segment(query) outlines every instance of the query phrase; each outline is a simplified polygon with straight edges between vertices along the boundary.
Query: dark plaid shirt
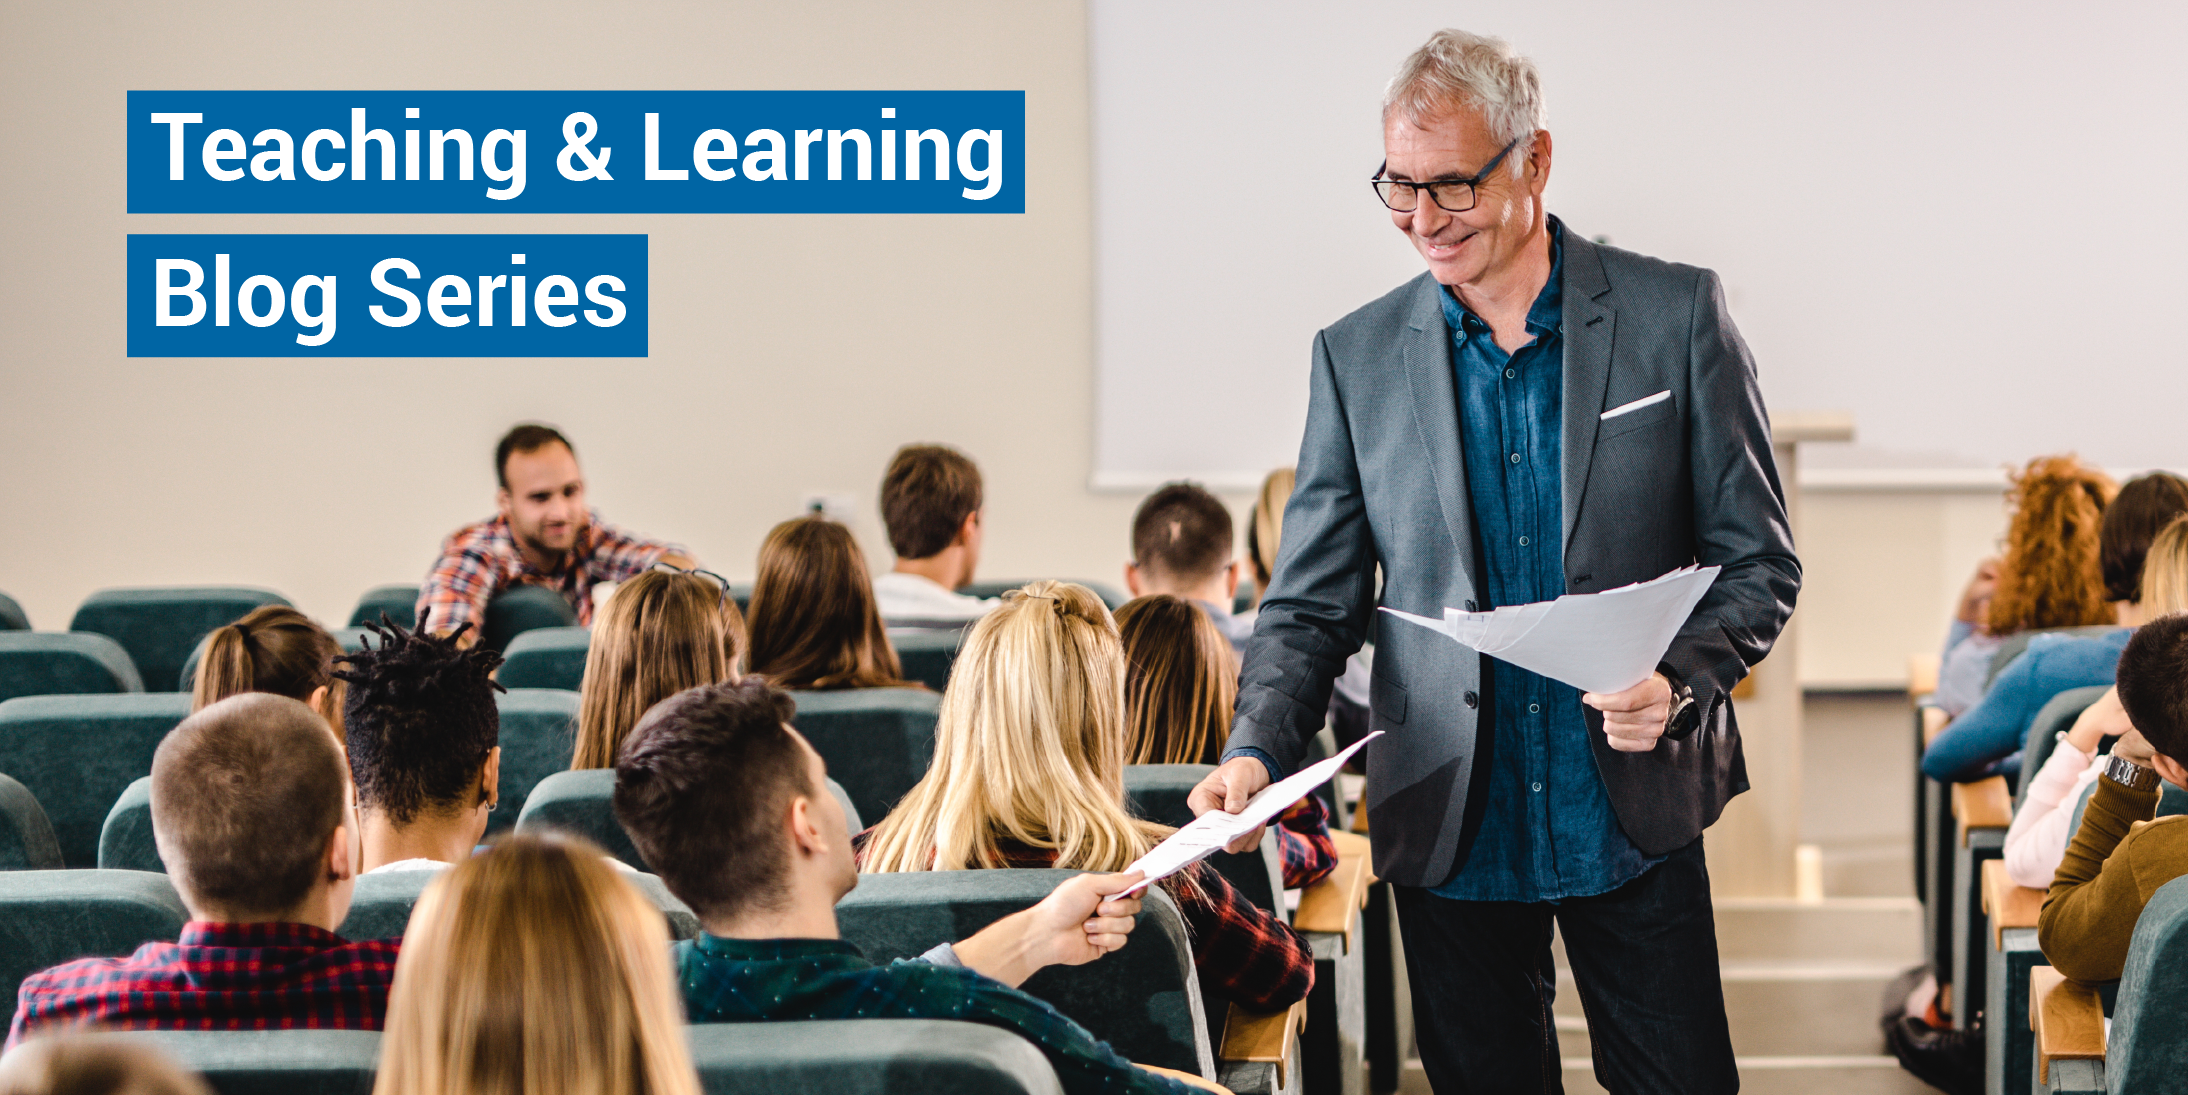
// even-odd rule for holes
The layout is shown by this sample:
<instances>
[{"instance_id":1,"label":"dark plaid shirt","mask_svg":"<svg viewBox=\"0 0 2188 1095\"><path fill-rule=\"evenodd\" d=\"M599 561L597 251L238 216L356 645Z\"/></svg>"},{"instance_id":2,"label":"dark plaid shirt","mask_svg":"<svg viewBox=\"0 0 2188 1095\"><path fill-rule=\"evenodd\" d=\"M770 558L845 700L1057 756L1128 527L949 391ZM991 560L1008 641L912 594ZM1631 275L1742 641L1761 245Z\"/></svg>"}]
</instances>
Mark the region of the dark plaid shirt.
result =
<instances>
[{"instance_id":1,"label":"dark plaid shirt","mask_svg":"<svg viewBox=\"0 0 2188 1095\"><path fill-rule=\"evenodd\" d=\"M381 1030L400 940L350 942L324 929L296 923L218 923L190 921L176 943L146 943L127 958L80 958L33 975L22 983L8 1039L9 1047L40 1027L92 1025L107 1029L200 1030L329 1029Z\"/></svg>"},{"instance_id":2,"label":"dark plaid shirt","mask_svg":"<svg viewBox=\"0 0 2188 1095\"><path fill-rule=\"evenodd\" d=\"M1283 886L1287 889L1300 889L1318 882L1333 871L1337 861L1335 846L1328 829L1329 812L1318 795L1310 794L1277 816L1275 827L1282 864Z\"/></svg>"},{"instance_id":3,"label":"dark plaid shirt","mask_svg":"<svg viewBox=\"0 0 2188 1095\"><path fill-rule=\"evenodd\" d=\"M817 939L741 940L703 934L695 941L679 942L672 948L681 990L691 1022L795 1021L863 1018L959 1020L998 1027L1028 1039L1048 1057L1065 1091L1078 1095L1115 1092L1178 1094L1191 1090L1176 1081L1136 1068L1082 1027L1041 1000L966 969L907 960L874 967L849 942Z\"/></svg>"}]
</instances>

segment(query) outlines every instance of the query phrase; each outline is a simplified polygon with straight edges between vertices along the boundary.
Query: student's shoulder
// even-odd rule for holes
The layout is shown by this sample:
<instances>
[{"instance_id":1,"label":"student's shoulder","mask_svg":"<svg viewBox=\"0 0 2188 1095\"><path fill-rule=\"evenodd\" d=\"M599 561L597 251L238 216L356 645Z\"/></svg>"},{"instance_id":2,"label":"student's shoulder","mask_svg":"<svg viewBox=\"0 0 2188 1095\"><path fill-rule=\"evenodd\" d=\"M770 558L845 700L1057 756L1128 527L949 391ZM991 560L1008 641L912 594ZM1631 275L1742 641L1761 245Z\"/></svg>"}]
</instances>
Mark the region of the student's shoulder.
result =
<instances>
[{"instance_id":1,"label":"student's shoulder","mask_svg":"<svg viewBox=\"0 0 2188 1095\"><path fill-rule=\"evenodd\" d=\"M2172 815L2133 823L2114 854L2126 857L2125 861L2132 867L2138 886L2147 894L2174 878L2188 874L2188 815Z\"/></svg>"},{"instance_id":2,"label":"student's shoulder","mask_svg":"<svg viewBox=\"0 0 2188 1095\"><path fill-rule=\"evenodd\" d=\"M490 554L513 548L513 543L507 534L506 527L497 516L464 525L448 535L444 540L442 549L443 555L468 554Z\"/></svg>"}]
</instances>

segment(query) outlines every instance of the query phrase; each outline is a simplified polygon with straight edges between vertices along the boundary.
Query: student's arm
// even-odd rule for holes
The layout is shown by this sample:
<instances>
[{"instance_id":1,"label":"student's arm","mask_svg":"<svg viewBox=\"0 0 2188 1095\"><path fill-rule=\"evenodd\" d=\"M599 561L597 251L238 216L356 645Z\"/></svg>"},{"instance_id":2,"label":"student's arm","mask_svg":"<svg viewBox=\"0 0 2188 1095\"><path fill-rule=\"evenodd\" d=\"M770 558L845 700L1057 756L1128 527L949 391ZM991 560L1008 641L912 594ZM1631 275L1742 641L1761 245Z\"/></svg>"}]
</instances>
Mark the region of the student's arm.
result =
<instances>
[{"instance_id":1,"label":"student's arm","mask_svg":"<svg viewBox=\"0 0 2188 1095\"><path fill-rule=\"evenodd\" d=\"M1047 965L1083 965L1123 946L1142 904L1137 894L1109 901L1104 895L1121 893L1138 883L1144 876L1134 872L1114 874L1083 874L1064 881L1040 903L1002 919L970 937L950 946L960 964L1013 988Z\"/></svg>"},{"instance_id":2,"label":"student's arm","mask_svg":"<svg viewBox=\"0 0 2188 1095\"><path fill-rule=\"evenodd\" d=\"M2045 651L2033 647L2000 674L1988 692L1972 708L1952 722L1926 749L1921 760L1922 773L1934 779L1959 782L1977 778L1985 766L2022 748L2030 720L2057 690L2047 690L2039 676Z\"/></svg>"},{"instance_id":3,"label":"student's arm","mask_svg":"<svg viewBox=\"0 0 2188 1095\"><path fill-rule=\"evenodd\" d=\"M596 581L621 583L635 577L661 562L684 569L697 569L699 565L688 549L681 545L648 539L604 522L594 513L589 531L591 543L583 563Z\"/></svg>"},{"instance_id":4,"label":"student's arm","mask_svg":"<svg viewBox=\"0 0 2188 1095\"><path fill-rule=\"evenodd\" d=\"M1299 889L1314 884L1330 874L1337 865L1337 853L1328 828L1328 811L1317 794L1310 794L1278 816L1276 822L1284 889Z\"/></svg>"},{"instance_id":5,"label":"student's arm","mask_svg":"<svg viewBox=\"0 0 2188 1095\"><path fill-rule=\"evenodd\" d=\"M1177 876L1183 882L1175 892L1191 933L1196 966L1203 984L1214 986L1241 1006L1253 1011L1278 1011L1307 996L1314 982L1314 958L1311 945L1273 912L1256 907L1204 861ZM1186 887L1197 887L1200 896L1194 896Z\"/></svg>"},{"instance_id":6,"label":"student's arm","mask_svg":"<svg viewBox=\"0 0 2188 1095\"><path fill-rule=\"evenodd\" d=\"M2083 819L2051 885L2039 917L2039 946L2052 965L2068 978L2083 981L2105 981L2119 978L2143 900L2126 854L2116 854L2135 822L2153 817L2160 791L2133 791L2110 778L2100 777Z\"/></svg>"},{"instance_id":7,"label":"student's arm","mask_svg":"<svg viewBox=\"0 0 2188 1095\"><path fill-rule=\"evenodd\" d=\"M2062 742L2030 781L2024 800L2008 831L2002 854L2008 874L2017 885L2038 889L2050 887L2066 845L2067 828L2072 812L2071 803L2078 801L2084 774L2093 770L2091 756L2070 742Z\"/></svg>"}]
</instances>

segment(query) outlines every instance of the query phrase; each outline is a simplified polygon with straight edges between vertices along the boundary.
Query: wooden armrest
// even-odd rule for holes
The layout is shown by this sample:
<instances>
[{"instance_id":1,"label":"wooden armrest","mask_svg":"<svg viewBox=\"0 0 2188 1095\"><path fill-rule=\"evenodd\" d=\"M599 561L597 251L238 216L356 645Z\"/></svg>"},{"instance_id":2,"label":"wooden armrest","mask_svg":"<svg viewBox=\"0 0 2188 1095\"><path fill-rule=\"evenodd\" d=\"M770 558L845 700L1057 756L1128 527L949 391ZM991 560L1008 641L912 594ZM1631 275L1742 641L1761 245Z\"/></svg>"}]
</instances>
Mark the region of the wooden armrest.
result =
<instances>
[{"instance_id":1,"label":"wooden armrest","mask_svg":"<svg viewBox=\"0 0 2188 1095\"><path fill-rule=\"evenodd\" d=\"M1965 847L1970 829L1994 828L2001 829L2010 827L2012 819L2011 793L2003 776L1995 776L1972 783L1958 783L1951 785L1951 802L1953 813L1957 820L1959 841Z\"/></svg>"},{"instance_id":2,"label":"wooden armrest","mask_svg":"<svg viewBox=\"0 0 2188 1095\"><path fill-rule=\"evenodd\" d=\"M1366 900L1368 887L1372 879L1370 841L1356 834L1332 831L1331 837L1337 851L1337 864L1328 876L1302 890L1292 926L1301 931L1349 935Z\"/></svg>"},{"instance_id":3,"label":"wooden armrest","mask_svg":"<svg viewBox=\"0 0 2188 1095\"><path fill-rule=\"evenodd\" d=\"M2101 1000L2090 986L2065 979L2051 966L2035 966L2030 971L2030 1020L2037 1048L2039 1082L2048 1081L2049 1064L2055 1060L2102 1060L2105 1055L2105 1031Z\"/></svg>"},{"instance_id":4,"label":"wooden armrest","mask_svg":"<svg viewBox=\"0 0 2188 1095\"><path fill-rule=\"evenodd\" d=\"M1941 708L1930 706L1925 706L1920 709L1923 745L1926 749L1951 721L1951 716Z\"/></svg>"},{"instance_id":5,"label":"wooden armrest","mask_svg":"<svg viewBox=\"0 0 2188 1095\"><path fill-rule=\"evenodd\" d=\"M1352 812L1350 831L1357 834L1365 834L1369 832L1369 813L1367 805L1368 800L1364 786L1362 793Z\"/></svg>"},{"instance_id":6,"label":"wooden armrest","mask_svg":"<svg viewBox=\"0 0 2188 1095\"><path fill-rule=\"evenodd\" d=\"M1992 859L1982 862L1983 911L1989 916L1994 939L1994 948L2002 949L2002 933L2008 928L2036 928L2046 891L2020 886L2012 881L2002 860Z\"/></svg>"},{"instance_id":7,"label":"wooden armrest","mask_svg":"<svg viewBox=\"0 0 2188 1095\"><path fill-rule=\"evenodd\" d=\"M1305 1024L1306 1002L1303 998L1282 1011L1273 1013L1256 1013L1243 1010L1234 1003L1228 1010L1218 1060L1226 1062L1275 1063L1278 1071L1277 1089L1288 1087L1288 1077L1296 1064L1295 1053L1299 1033Z\"/></svg>"},{"instance_id":8,"label":"wooden armrest","mask_svg":"<svg viewBox=\"0 0 2188 1095\"><path fill-rule=\"evenodd\" d=\"M1941 656L1935 653L1910 654L1908 693L1911 699L1934 693L1938 687L1941 668Z\"/></svg>"},{"instance_id":9,"label":"wooden armrest","mask_svg":"<svg viewBox=\"0 0 2188 1095\"><path fill-rule=\"evenodd\" d=\"M1230 1089L1198 1075L1164 1067L1135 1063L1135 1067L1145 1071L1170 1078L1188 1086L1225 1095L1232 1095Z\"/></svg>"}]
</instances>

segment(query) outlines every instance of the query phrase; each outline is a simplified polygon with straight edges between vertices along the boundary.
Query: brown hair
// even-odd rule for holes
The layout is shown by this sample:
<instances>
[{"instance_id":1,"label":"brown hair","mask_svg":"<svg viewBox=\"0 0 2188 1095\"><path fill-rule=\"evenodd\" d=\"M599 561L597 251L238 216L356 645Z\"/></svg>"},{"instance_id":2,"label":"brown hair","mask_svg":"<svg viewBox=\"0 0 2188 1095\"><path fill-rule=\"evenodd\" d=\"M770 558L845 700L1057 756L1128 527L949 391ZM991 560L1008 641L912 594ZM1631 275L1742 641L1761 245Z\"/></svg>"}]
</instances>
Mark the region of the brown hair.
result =
<instances>
[{"instance_id":1,"label":"brown hair","mask_svg":"<svg viewBox=\"0 0 2188 1095\"><path fill-rule=\"evenodd\" d=\"M898 450L885 473L881 493L881 511L892 549L902 559L925 559L938 554L949 546L967 517L983 507L982 477L973 462L955 448L934 444L912 444Z\"/></svg>"},{"instance_id":2,"label":"brown hair","mask_svg":"<svg viewBox=\"0 0 2188 1095\"><path fill-rule=\"evenodd\" d=\"M656 705L632 733L616 765L613 811L646 863L678 898L707 919L727 918L753 908L774 908L781 902L790 854L781 826L793 797L818 795L810 780L805 754L786 727L796 711L791 696L756 677L741 682L691 688Z\"/></svg>"},{"instance_id":3,"label":"brown hair","mask_svg":"<svg viewBox=\"0 0 2188 1095\"><path fill-rule=\"evenodd\" d=\"M1164 486L1145 499L1135 514L1132 530L1133 562L1158 579L1191 585L1207 581L1231 561L1233 534L1231 516L1220 500L1196 483L1178 482Z\"/></svg>"},{"instance_id":4,"label":"brown hair","mask_svg":"<svg viewBox=\"0 0 2188 1095\"><path fill-rule=\"evenodd\" d=\"M699 575L653 569L620 585L609 599L593 628L582 682L577 740L572 762L572 769L612 768L620 745L648 708L666 697L691 687L736 679L743 620L734 602L723 596L721 587Z\"/></svg>"},{"instance_id":5,"label":"brown hair","mask_svg":"<svg viewBox=\"0 0 2188 1095\"><path fill-rule=\"evenodd\" d=\"M80 1033L32 1037L0 1058L0 1095L214 1095L202 1077L183 1069L153 1045Z\"/></svg>"},{"instance_id":6,"label":"brown hair","mask_svg":"<svg viewBox=\"0 0 2188 1095\"><path fill-rule=\"evenodd\" d=\"M2169 472L2156 471L2130 479L2120 489L2103 514L2100 535L2100 568L2108 600L2141 602L2141 578L2145 557L2156 534L2184 513L2188 513L2188 481Z\"/></svg>"},{"instance_id":7,"label":"brown hair","mask_svg":"<svg viewBox=\"0 0 2188 1095\"><path fill-rule=\"evenodd\" d=\"M2116 490L2111 478L2069 454L2036 458L2012 478L2007 500L2014 510L1987 621L1988 631L1999 635L2028 630L2114 623L2117 614L2106 592L2099 567L2099 537L2104 511Z\"/></svg>"},{"instance_id":8,"label":"brown hair","mask_svg":"<svg viewBox=\"0 0 2188 1095\"><path fill-rule=\"evenodd\" d=\"M282 604L257 607L243 617L210 633L196 670L192 706L193 712L232 695L248 692L272 693L308 703L316 689L326 686L328 693L316 709L340 736L346 684L333 675L333 661L343 653L341 646L325 629L296 609Z\"/></svg>"},{"instance_id":9,"label":"brown hair","mask_svg":"<svg viewBox=\"0 0 2188 1095\"><path fill-rule=\"evenodd\" d=\"M1238 669L1231 646L1206 612L1191 603L1170 595L1155 595L1132 600L1115 613L1127 668L1125 700L1128 731L1127 756L1131 764L1215 764L1224 748L1236 702Z\"/></svg>"},{"instance_id":10,"label":"brown hair","mask_svg":"<svg viewBox=\"0 0 2188 1095\"><path fill-rule=\"evenodd\" d=\"M700 1088L685 1042L684 1008L673 975L663 917L606 860L600 849L577 838L516 833L441 873L422 893L409 920L390 993L375 1095L699 1095Z\"/></svg>"},{"instance_id":11,"label":"brown hair","mask_svg":"<svg viewBox=\"0 0 2188 1095\"><path fill-rule=\"evenodd\" d=\"M561 445L575 457L574 448L562 433L553 427L537 423L523 423L512 428L498 442L495 455L495 464L498 484L502 489L507 490L506 466L512 454L530 453L551 445Z\"/></svg>"},{"instance_id":12,"label":"brown hair","mask_svg":"<svg viewBox=\"0 0 2188 1095\"><path fill-rule=\"evenodd\" d=\"M343 821L347 775L344 757L323 719L297 700L263 693L244 693L219 701L190 716L166 736L156 750L151 772L150 809L157 848L168 873L191 907L212 906L224 915L253 920L275 919L296 907L327 872L327 841Z\"/></svg>"},{"instance_id":13,"label":"brown hair","mask_svg":"<svg viewBox=\"0 0 2188 1095\"><path fill-rule=\"evenodd\" d=\"M1254 566L1257 589L1265 593L1273 574L1280 546L1284 511L1296 484L1296 469L1288 467L1273 470L1264 479L1247 524L1248 552Z\"/></svg>"},{"instance_id":14,"label":"brown hair","mask_svg":"<svg viewBox=\"0 0 2188 1095\"><path fill-rule=\"evenodd\" d=\"M823 517L811 516L784 522L771 530L761 548L750 604L752 670L784 688L818 690L903 686L900 663L888 640L861 551L848 528Z\"/></svg>"}]
</instances>

